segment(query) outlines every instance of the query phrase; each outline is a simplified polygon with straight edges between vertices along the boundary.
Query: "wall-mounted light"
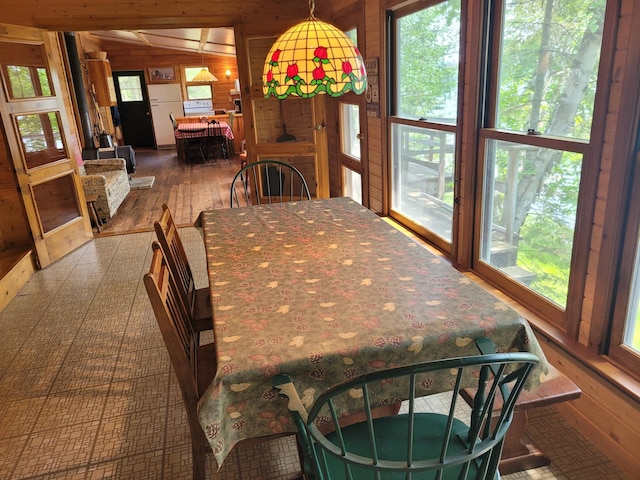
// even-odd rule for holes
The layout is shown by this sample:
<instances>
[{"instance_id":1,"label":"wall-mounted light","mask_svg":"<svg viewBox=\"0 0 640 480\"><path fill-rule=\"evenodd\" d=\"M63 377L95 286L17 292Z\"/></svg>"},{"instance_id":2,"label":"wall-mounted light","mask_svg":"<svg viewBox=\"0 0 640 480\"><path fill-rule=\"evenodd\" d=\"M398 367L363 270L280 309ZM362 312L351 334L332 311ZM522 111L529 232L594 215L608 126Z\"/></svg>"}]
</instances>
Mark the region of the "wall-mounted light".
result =
<instances>
[{"instance_id":1,"label":"wall-mounted light","mask_svg":"<svg viewBox=\"0 0 640 480\"><path fill-rule=\"evenodd\" d=\"M230 79L231 75L231 71L230 70L226 70L225 75L227 79Z\"/></svg>"}]
</instances>

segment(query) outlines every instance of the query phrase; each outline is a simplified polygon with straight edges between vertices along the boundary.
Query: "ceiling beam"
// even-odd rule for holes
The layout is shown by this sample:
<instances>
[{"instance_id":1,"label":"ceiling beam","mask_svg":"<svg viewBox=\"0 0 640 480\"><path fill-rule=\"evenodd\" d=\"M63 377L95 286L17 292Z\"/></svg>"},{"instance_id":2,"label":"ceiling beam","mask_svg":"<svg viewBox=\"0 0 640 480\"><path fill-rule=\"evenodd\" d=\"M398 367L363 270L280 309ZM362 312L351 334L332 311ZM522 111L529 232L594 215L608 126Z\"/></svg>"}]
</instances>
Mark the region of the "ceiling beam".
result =
<instances>
[{"instance_id":1,"label":"ceiling beam","mask_svg":"<svg viewBox=\"0 0 640 480\"><path fill-rule=\"evenodd\" d=\"M207 44L207 42L209 35L209 28L202 28L200 34L200 40L198 48L198 53L203 53L204 49Z\"/></svg>"},{"instance_id":2,"label":"ceiling beam","mask_svg":"<svg viewBox=\"0 0 640 480\"><path fill-rule=\"evenodd\" d=\"M135 30L131 30L132 33L144 44L148 46L153 46L152 44L144 34L139 31Z\"/></svg>"}]
</instances>

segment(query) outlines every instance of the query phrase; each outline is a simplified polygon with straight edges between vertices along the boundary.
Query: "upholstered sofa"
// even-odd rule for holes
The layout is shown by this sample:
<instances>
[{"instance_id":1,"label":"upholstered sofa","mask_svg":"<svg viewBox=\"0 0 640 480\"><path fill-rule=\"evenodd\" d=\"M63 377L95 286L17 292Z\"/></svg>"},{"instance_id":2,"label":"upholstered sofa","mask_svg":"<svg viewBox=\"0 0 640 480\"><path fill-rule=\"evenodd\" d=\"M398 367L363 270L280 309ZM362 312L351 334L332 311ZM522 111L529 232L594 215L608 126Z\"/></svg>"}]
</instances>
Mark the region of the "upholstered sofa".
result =
<instances>
[{"instance_id":1,"label":"upholstered sofa","mask_svg":"<svg viewBox=\"0 0 640 480\"><path fill-rule=\"evenodd\" d=\"M126 160L121 158L113 159L87 160L80 168L81 175L85 196L95 195L97 199L95 203L99 217L103 220L113 217L116 213L119 207L130 191L130 185L126 165Z\"/></svg>"}]
</instances>

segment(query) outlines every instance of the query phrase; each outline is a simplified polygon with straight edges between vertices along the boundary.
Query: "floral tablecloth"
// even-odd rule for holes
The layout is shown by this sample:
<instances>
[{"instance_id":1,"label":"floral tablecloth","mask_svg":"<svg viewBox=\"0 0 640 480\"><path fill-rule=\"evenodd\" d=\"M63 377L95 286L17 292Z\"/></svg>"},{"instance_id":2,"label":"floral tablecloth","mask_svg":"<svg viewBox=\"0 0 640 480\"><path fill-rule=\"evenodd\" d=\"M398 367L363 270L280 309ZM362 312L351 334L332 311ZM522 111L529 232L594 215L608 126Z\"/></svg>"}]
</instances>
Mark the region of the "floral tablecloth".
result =
<instances>
[{"instance_id":1,"label":"floral tablecloth","mask_svg":"<svg viewBox=\"0 0 640 480\"><path fill-rule=\"evenodd\" d=\"M270 379L276 372L290 375L307 406L328 386L367 371L441 358L479 354L473 340L484 335L495 341L499 351L530 351L545 359L528 323L508 307L442 260L369 211L346 197L330 199L202 212L201 221L204 233L213 306L218 368L214 381L199 402L199 419L220 465L236 442L248 438L296 430L285 403L271 386ZM431 386L433 393L449 389L450 378L439 378Z\"/></svg>"}]
</instances>

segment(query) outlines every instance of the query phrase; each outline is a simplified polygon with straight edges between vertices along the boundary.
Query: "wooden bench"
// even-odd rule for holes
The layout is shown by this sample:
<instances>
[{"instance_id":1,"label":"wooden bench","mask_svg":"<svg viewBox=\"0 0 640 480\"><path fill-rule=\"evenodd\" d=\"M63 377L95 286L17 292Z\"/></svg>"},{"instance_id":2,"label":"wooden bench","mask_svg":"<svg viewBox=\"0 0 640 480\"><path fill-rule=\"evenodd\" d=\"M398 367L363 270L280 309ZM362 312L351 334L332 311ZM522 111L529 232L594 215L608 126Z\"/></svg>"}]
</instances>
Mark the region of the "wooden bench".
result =
<instances>
[{"instance_id":1,"label":"wooden bench","mask_svg":"<svg viewBox=\"0 0 640 480\"><path fill-rule=\"evenodd\" d=\"M533 444L524 444L522 438L528 419L527 411L533 408L550 405L579 398L581 394L580 388L565 375L554 367L549 364L549 373L544 378L542 383L531 391L523 390L515 406L513 421L506 435L502 456L499 467L500 474L504 475L551 464L551 459ZM466 402L471 406L477 389L464 389L461 393Z\"/></svg>"}]
</instances>

